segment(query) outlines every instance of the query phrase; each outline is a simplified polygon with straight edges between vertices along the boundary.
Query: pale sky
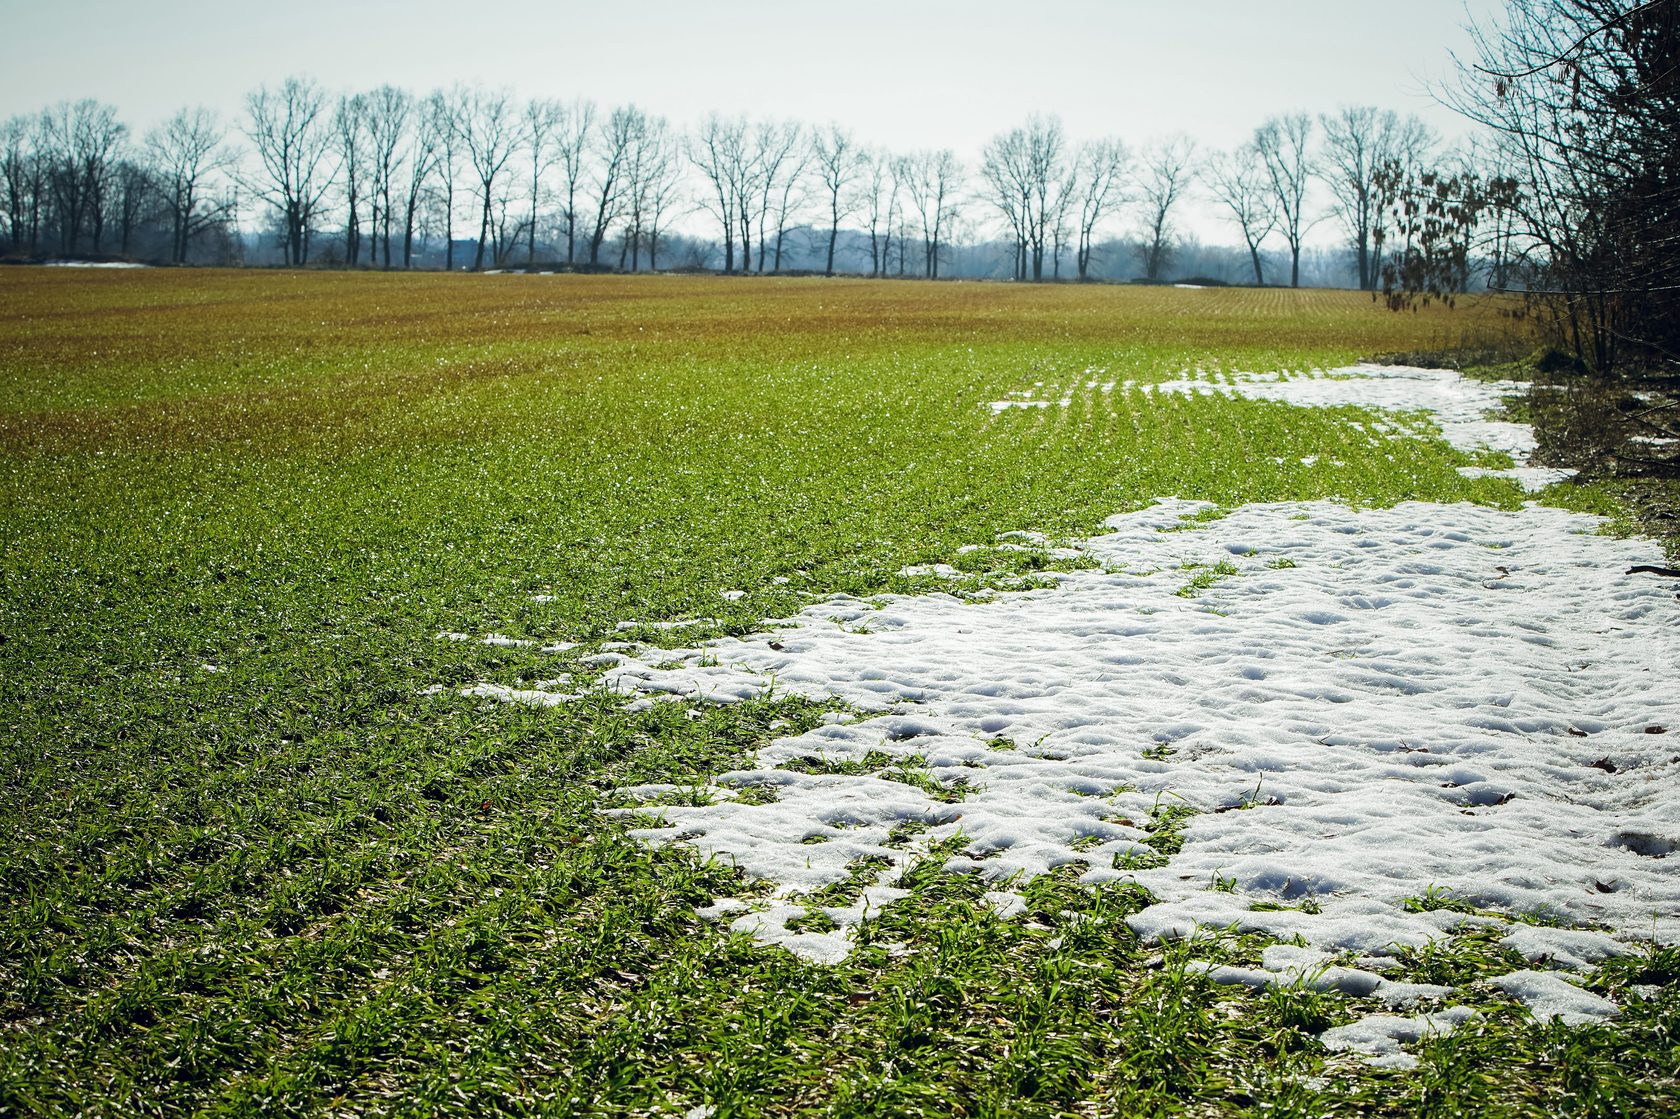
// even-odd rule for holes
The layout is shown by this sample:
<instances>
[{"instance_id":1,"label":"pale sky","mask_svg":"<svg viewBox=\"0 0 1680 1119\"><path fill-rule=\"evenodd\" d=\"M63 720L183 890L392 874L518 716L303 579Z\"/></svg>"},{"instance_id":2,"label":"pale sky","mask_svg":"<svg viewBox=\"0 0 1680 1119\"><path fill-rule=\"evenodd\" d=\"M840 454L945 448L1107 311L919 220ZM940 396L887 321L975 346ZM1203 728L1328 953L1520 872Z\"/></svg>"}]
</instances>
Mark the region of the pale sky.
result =
<instances>
[{"instance_id":1,"label":"pale sky","mask_svg":"<svg viewBox=\"0 0 1680 1119\"><path fill-rule=\"evenodd\" d=\"M83 96L112 102L138 135L189 103L207 105L237 120L246 91L300 72L336 89L367 89L388 82L420 92L459 81L511 86L517 93L635 104L688 125L710 110L850 125L864 143L898 149L950 147L972 164L987 138L1036 112L1057 113L1075 140L1116 134L1135 146L1154 136L1184 131L1205 147L1240 143L1267 114L1362 103L1418 113L1449 136L1464 131L1457 117L1432 102L1427 86L1450 73L1449 50L1465 50L1467 18L1490 19L1503 5L1497 0L1410 0L1401 7L1369 0L864 0L819 3L767 0L481 0L471 3L413 0L0 0L8 46L0 77L0 117Z\"/></svg>"},{"instance_id":2,"label":"pale sky","mask_svg":"<svg viewBox=\"0 0 1680 1119\"><path fill-rule=\"evenodd\" d=\"M1032 111L1058 112L1075 137L1116 133L1131 140L1180 130L1215 146L1238 141L1268 113L1366 102L1420 113L1451 129L1455 120L1432 104L1424 86L1447 71L1447 50L1464 45L1466 11L1480 18L1500 9L1497 0L1410 0L1401 8L1371 0L864 0L825 4L766 0L622 0L618 3L518 0L451 3L440 0L0 0L0 21L10 41L0 76L0 115L85 96L111 101L140 132L185 104L202 103L234 115L249 88L299 72L339 88L368 88L388 82L420 91L459 80L511 86L521 93L630 102L683 122L711 109L851 124L868 141L896 148L950 146L965 154Z\"/></svg>"}]
</instances>

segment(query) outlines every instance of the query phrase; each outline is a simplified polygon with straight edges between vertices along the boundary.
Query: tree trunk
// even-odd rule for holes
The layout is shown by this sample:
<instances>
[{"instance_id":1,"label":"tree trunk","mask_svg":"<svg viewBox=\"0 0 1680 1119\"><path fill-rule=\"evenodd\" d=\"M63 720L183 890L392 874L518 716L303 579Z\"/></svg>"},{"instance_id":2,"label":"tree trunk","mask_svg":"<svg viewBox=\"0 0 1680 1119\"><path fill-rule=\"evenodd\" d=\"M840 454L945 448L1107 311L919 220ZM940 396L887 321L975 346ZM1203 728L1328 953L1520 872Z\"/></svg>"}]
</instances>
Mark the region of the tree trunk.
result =
<instances>
[{"instance_id":1,"label":"tree trunk","mask_svg":"<svg viewBox=\"0 0 1680 1119\"><path fill-rule=\"evenodd\" d=\"M481 226L478 237L474 260L473 271L481 271L486 239L490 227L491 211L490 191L487 185L485 190L481 218Z\"/></svg>"},{"instance_id":2,"label":"tree trunk","mask_svg":"<svg viewBox=\"0 0 1680 1119\"><path fill-rule=\"evenodd\" d=\"M453 271L453 254L454 256L452 226L453 204L453 188L451 184L446 187L445 242L446 246L446 271Z\"/></svg>"},{"instance_id":3,"label":"tree trunk","mask_svg":"<svg viewBox=\"0 0 1680 1119\"><path fill-rule=\"evenodd\" d=\"M527 233L527 265L534 264L535 234L537 222L537 202L540 183L534 162L532 196L532 203L530 223Z\"/></svg>"},{"instance_id":4,"label":"tree trunk","mask_svg":"<svg viewBox=\"0 0 1680 1119\"><path fill-rule=\"evenodd\" d=\"M171 209L172 226L171 243L171 263L178 264L184 263L185 255L185 222L186 206L177 198L175 204Z\"/></svg>"},{"instance_id":5,"label":"tree trunk","mask_svg":"<svg viewBox=\"0 0 1680 1119\"><path fill-rule=\"evenodd\" d=\"M288 204L287 224L288 228L290 263L295 267L304 264L306 249L304 239L304 222L297 203L294 201Z\"/></svg>"},{"instance_id":6,"label":"tree trunk","mask_svg":"<svg viewBox=\"0 0 1680 1119\"><path fill-rule=\"evenodd\" d=\"M358 201L353 189L350 195L346 231L345 254L347 267L355 268L359 261L359 221L357 209Z\"/></svg>"}]
</instances>

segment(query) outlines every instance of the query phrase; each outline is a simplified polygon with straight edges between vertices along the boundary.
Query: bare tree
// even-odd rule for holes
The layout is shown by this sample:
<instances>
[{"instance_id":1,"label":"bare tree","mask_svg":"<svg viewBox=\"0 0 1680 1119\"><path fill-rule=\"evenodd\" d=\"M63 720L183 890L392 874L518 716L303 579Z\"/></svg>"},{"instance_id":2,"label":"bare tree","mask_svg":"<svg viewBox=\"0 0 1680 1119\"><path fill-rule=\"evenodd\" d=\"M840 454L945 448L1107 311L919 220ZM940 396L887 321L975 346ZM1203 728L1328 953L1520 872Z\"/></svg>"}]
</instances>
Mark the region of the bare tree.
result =
<instances>
[{"instance_id":1,"label":"bare tree","mask_svg":"<svg viewBox=\"0 0 1680 1119\"><path fill-rule=\"evenodd\" d=\"M741 151L745 146L746 121L742 118L724 119L714 113L707 116L689 143L689 159L705 178L708 186L702 204L720 223L724 253L724 271L727 275L735 270L737 208L741 193L738 172L743 162Z\"/></svg>"},{"instance_id":2,"label":"bare tree","mask_svg":"<svg viewBox=\"0 0 1680 1119\"><path fill-rule=\"evenodd\" d=\"M618 271L638 271L642 236L642 213L639 174L647 145L651 139L652 120L645 115L634 129L627 146L621 170L623 184L621 193L620 216L622 220L619 247Z\"/></svg>"},{"instance_id":3,"label":"bare tree","mask_svg":"<svg viewBox=\"0 0 1680 1119\"><path fill-rule=\"evenodd\" d=\"M43 159L59 228L60 251L67 254L78 250L84 228L89 232L93 253L101 252L107 201L128 129L118 121L115 108L89 99L70 104L66 102L42 112L38 146Z\"/></svg>"},{"instance_id":4,"label":"bare tree","mask_svg":"<svg viewBox=\"0 0 1680 1119\"><path fill-rule=\"evenodd\" d=\"M741 272L752 271L752 245L755 226L762 232L767 228L764 212L773 205L773 190L779 178L767 171L767 153L775 154L786 139L780 126L767 124L752 126L744 117L726 120L713 114L704 121L690 148L690 158L708 182L709 189L703 207L719 219L723 229L724 272L735 271L737 238L740 248L739 259ZM776 162L778 172L786 160Z\"/></svg>"},{"instance_id":5,"label":"bare tree","mask_svg":"<svg viewBox=\"0 0 1680 1119\"><path fill-rule=\"evenodd\" d=\"M753 231L763 176L763 135L757 128L744 125L739 146L732 152L733 162L730 173L736 194L735 206L741 242L741 269L744 274L752 272L752 251Z\"/></svg>"},{"instance_id":6,"label":"bare tree","mask_svg":"<svg viewBox=\"0 0 1680 1119\"><path fill-rule=\"evenodd\" d=\"M1414 115L1403 116L1370 106L1356 106L1319 117L1325 136L1323 153L1324 177L1334 196L1332 211L1348 236L1354 255L1361 290L1374 290L1381 266L1376 247L1387 206L1375 188L1378 169L1393 160L1410 169L1423 161L1435 143L1431 130Z\"/></svg>"},{"instance_id":7,"label":"bare tree","mask_svg":"<svg viewBox=\"0 0 1680 1119\"><path fill-rule=\"evenodd\" d=\"M456 103L454 95L435 90L418 106L404 161L407 171L404 205L403 264L405 270L412 267L415 236L424 211L433 195L433 179L438 180L437 193L444 196L443 208L446 214L452 211L455 168L453 154L455 150L454 107ZM445 268L453 270L452 218L445 217Z\"/></svg>"},{"instance_id":8,"label":"bare tree","mask_svg":"<svg viewBox=\"0 0 1680 1119\"><path fill-rule=\"evenodd\" d=\"M906 208L900 206L894 241L890 247L897 250L897 266L896 275L901 278L907 275L906 257L909 240L909 228ZM908 183L911 173L910 156L899 156L894 159L894 168L897 181L901 183Z\"/></svg>"},{"instance_id":9,"label":"bare tree","mask_svg":"<svg viewBox=\"0 0 1680 1119\"><path fill-rule=\"evenodd\" d=\"M681 181L680 145L664 117L644 117L634 137L626 167L627 230L624 235L631 271L639 271L641 249L646 246L650 269L657 270L657 255L664 222L680 191ZM625 266L622 252L620 266Z\"/></svg>"},{"instance_id":10,"label":"bare tree","mask_svg":"<svg viewBox=\"0 0 1680 1119\"><path fill-rule=\"evenodd\" d=\"M863 157L866 178L863 184L863 195L869 229L871 260L871 277L883 276L888 272L894 227L900 218L901 174L902 164L899 159L884 151L869 151Z\"/></svg>"},{"instance_id":11,"label":"bare tree","mask_svg":"<svg viewBox=\"0 0 1680 1119\"><path fill-rule=\"evenodd\" d=\"M474 174L474 190L479 200L481 218L473 269L482 271L486 245L491 236L498 202L497 184L522 143L510 95L506 90L473 89L467 93L457 123L457 130Z\"/></svg>"},{"instance_id":12,"label":"bare tree","mask_svg":"<svg viewBox=\"0 0 1680 1119\"><path fill-rule=\"evenodd\" d=\"M983 151L981 174L991 193L990 201L1004 217L1015 240L1015 278L1025 280L1030 269L1032 280L1042 280L1047 246L1058 241L1069 200L1065 136L1059 118L1033 115L1025 125L994 137Z\"/></svg>"},{"instance_id":13,"label":"bare tree","mask_svg":"<svg viewBox=\"0 0 1680 1119\"><path fill-rule=\"evenodd\" d=\"M1259 153L1272 189L1278 220L1278 228L1289 247L1291 256L1291 287L1299 287L1301 245L1311 223L1305 219L1306 195L1314 173L1310 147L1313 129L1313 118L1302 112L1268 119L1256 131L1253 143Z\"/></svg>"},{"instance_id":14,"label":"bare tree","mask_svg":"<svg viewBox=\"0 0 1680 1119\"><path fill-rule=\"evenodd\" d=\"M1151 282L1161 280L1176 233L1172 220L1173 210L1187 192L1193 180L1194 143L1185 136L1176 136L1154 142L1145 148L1141 160L1141 174L1137 184L1139 198L1142 205L1141 219L1142 227L1139 250L1145 270L1145 278Z\"/></svg>"},{"instance_id":15,"label":"bare tree","mask_svg":"<svg viewBox=\"0 0 1680 1119\"><path fill-rule=\"evenodd\" d=\"M527 229L527 263L534 263L537 224L542 197L542 179L562 157L555 136L562 129L566 110L561 103L548 99L536 98L527 102L523 112L524 136L531 176L530 185L530 208Z\"/></svg>"},{"instance_id":16,"label":"bare tree","mask_svg":"<svg viewBox=\"0 0 1680 1119\"><path fill-rule=\"evenodd\" d=\"M1201 178L1209 193L1229 214L1240 230L1249 253L1256 285L1264 285L1264 277L1260 249L1265 239L1276 229L1278 214L1274 192L1260 153L1251 142L1228 152L1216 152L1204 162Z\"/></svg>"},{"instance_id":17,"label":"bare tree","mask_svg":"<svg viewBox=\"0 0 1680 1119\"><path fill-rule=\"evenodd\" d=\"M274 208L281 222L282 241L288 263L296 267L307 263L312 232L318 209L333 179L326 167L334 139L327 116L325 95L312 81L290 76L276 91L263 86L247 96L248 123L245 131L256 152L262 174L250 183L253 190Z\"/></svg>"},{"instance_id":18,"label":"bare tree","mask_svg":"<svg viewBox=\"0 0 1680 1119\"><path fill-rule=\"evenodd\" d=\"M1069 218L1073 204L1079 190L1079 168L1076 158L1067 163L1063 174L1050 195L1047 206L1047 222L1051 247L1052 277L1058 281L1061 277L1061 260L1067 246L1068 238L1073 231L1069 224Z\"/></svg>"},{"instance_id":19,"label":"bare tree","mask_svg":"<svg viewBox=\"0 0 1680 1119\"><path fill-rule=\"evenodd\" d=\"M650 271L658 271L658 253L667 222L675 209L679 215L686 193L680 158L680 142L673 134L658 159L658 164L648 177L647 201L644 206Z\"/></svg>"},{"instance_id":20,"label":"bare tree","mask_svg":"<svg viewBox=\"0 0 1680 1119\"><path fill-rule=\"evenodd\" d=\"M1029 232L1031 226L1029 181L1024 130L1017 128L993 138L983 150L980 172L989 192L989 201L1004 219L1013 241L1012 277L1018 281L1027 279Z\"/></svg>"},{"instance_id":21,"label":"bare tree","mask_svg":"<svg viewBox=\"0 0 1680 1119\"><path fill-rule=\"evenodd\" d=\"M841 220L855 210L858 202L854 188L864 169L852 132L831 123L827 129L815 132L812 139L814 161L828 201L829 221L825 268L825 276L834 276L836 247Z\"/></svg>"},{"instance_id":22,"label":"bare tree","mask_svg":"<svg viewBox=\"0 0 1680 1119\"><path fill-rule=\"evenodd\" d=\"M169 260L177 264L186 263L193 238L225 217L224 207L206 203L208 179L228 166L232 157L224 145L225 134L212 111L201 107L180 110L164 124L147 135L146 147L155 175L160 200L169 218L171 230Z\"/></svg>"},{"instance_id":23,"label":"bare tree","mask_svg":"<svg viewBox=\"0 0 1680 1119\"><path fill-rule=\"evenodd\" d=\"M1396 164L1408 173L1417 173L1434 161L1441 143L1440 137L1418 118L1409 115L1401 119L1399 129L1390 139L1384 159L1378 163L1379 168L1386 163ZM1377 190L1374 197L1379 206L1372 234L1373 245L1371 264L1372 284L1376 284L1383 263L1378 234L1384 232L1385 208L1392 209L1395 199Z\"/></svg>"},{"instance_id":24,"label":"bare tree","mask_svg":"<svg viewBox=\"0 0 1680 1119\"><path fill-rule=\"evenodd\" d=\"M1383 136L1397 128L1397 114L1370 106L1344 107L1334 114L1321 115L1320 120L1325 135L1324 158L1327 181L1335 197L1333 212L1346 231L1354 251L1360 290L1370 290L1374 282L1371 254L1372 233L1377 212L1373 181L1376 168L1387 158Z\"/></svg>"},{"instance_id":25,"label":"bare tree","mask_svg":"<svg viewBox=\"0 0 1680 1119\"><path fill-rule=\"evenodd\" d=\"M923 151L908 157L906 164L907 175L905 183L912 204L916 207L923 242L924 274L928 279L937 279L942 245L949 225L956 214L962 169L953 152L947 149L936 151Z\"/></svg>"},{"instance_id":26,"label":"bare tree","mask_svg":"<svg viewBox=\"0 0 1680 1119\"><path fill-rule=\"evenodd\" d=\"M371 164L371 192L375 201L374 220L370 233L374 240L370 248L370 264L376 263L373 255L382 248L384 269L392 267L392 230L394 214L401 197L398 183L406 158L413 153L405 150L405 143L410 143L416 114L413 96L400 88L384 85L367 95L365 100ZM408 224L407 215L413 213L405 206L405 228Z\"/></svg>"},{"instance_id":27,"label":"bare tree","mask_svg":"<svg viewBox=\"0 0 1680 1119\"><path fill-rule=\"evenodd\" d=\"M158 197L156 182L149 168L133 159L122 159L117 162L112 178L107 221L115 223L117 228L118 253L125 257L130 254L134 233L154 208Z\"/></svg>"},{"instance_id":28,"label":"bare tree","mask_svg":"<svg viewBox=\"0 0 1680 1119\"><path fill-rule=\"evenodd\" d=\"M1081 281L1089 278L1094 232L1098 226L1124 198L1123 185L1131 155L1125 144L1117 139L1107 139L1088 143L1081 147L1078 159L1078 176L1079 214L1077 227L1076 262L1077 274Z\"/></svg>"},{"instance_id":29,"label":"bare tree","mask_svg":"<svg viewBox=\"0 0 1680 1119\"><path fill-rule=\"evenodd\" d=\"M117 120L115 107L101 105L83 116L78 134L77 154L86 188L92 222L91 238L94 253L102 253L107 214L111 212L112 195L120 189L119 174L125 165L131 170L127 182L141 184L137 196L144 190L144 177L132 163L126 159L128 127Z\"/></svg>"},{"instance_id":30,"label":"bare tree","mask_svg":"<svg viewBox=\"0 0 1680 1119\"><path fill-rule=\"evenodd\" d=\"M0 122L0 190L4 190L4 215L6 222L6 242L13 251L24 249L34 253L38 236L37 227L42 180L35 140L38 121L19 115Z\"/></svg>"},{"instance_id":31,"label":"bare tree","mask_svg":"<svg viewBox=\"0 0 1680 1119\"><path fill-rule=\"evenodd\" d=\"M367 195L371 163L367 100L362 94L340 96L335 107L332 124L338 151L340 180L346 201L345 262L352 269L359 264L362 242L361 205Z\"/></svg>"},{"instance_id":32,"label":"bare tree","mask_svg":"<svg viewBox=\"0 0 1680 1119\"><path fill-rule=\"evenodd\" d=\"M614 221L620 216L625 196L626 164L632 148L645 126L645 115L632 105L613 109L600 136L596 152L596 167L592 187L594 218L589 244L589 264L598 266L600 250Z\"/></svg>"},{"instance_id":33,"label":"bare tree","mask_svg":"<svg viewBox=\"0 0 1680 1119\"><path fill-rule=\"evenodd\" d=\"M762 192L758 204L759 225L758 273L763 273L772 230L774 235L773 270L779 272L787 222L801 200L800 193L811 152L802 127L794 122L776 123L762 122L756 130L758 175L757 180Z\"/></svg>"},{"instance_id":34,"label":"bare tree","mask_svg":"<svg viewBox=\"0 0 1680 1119\"><path fill-rule=\"evenodd\" d=\"M574 264L579 213L579 194L583 186L587 157L592 143L596 111L593 101L579 100L561 105L561 116L553 132L556 160L562 174L563 214L566 226L567 264Z\"/></svg>"},{"instance_id":35,"label":"bare tree","mask_svg":"<svg viewBox=\"0 0 1680 1119\"><path fill-rule=\"evenodd\" d=\"M1501 23L1472 26L1476 64L1464 67L1450 102L1471 119L1491 129L1497 137L1496 166L1518 169L1525 188L1515 203L1514 243L1522 248L1530 305L1553 340L1593 373L1643 373L1658 367L1680 368L1680 121L1680 5L1671 0L1508 0Z\"/></svg>"},{"instance_id":36,"label":"bare tree","mask_svg":"<svg viewBox=\"0 0 1680 1119\"><path fill-rule=\"evenodd\" d=\"M1059 118L1036 116L1029 120L1025 133L1024 151L1028 206L1027 236L1032 260L1033 280L1043 280L1043 263L1047 244L1053 237L1055 221L1055 193L1065 174L1064 160L1066 140Z\"/></svg>"},{"instance_id":37,"label":"bare tree","mask_svg":"<svg viewBox=\"0 0 1680 1119\"><path fill-rule=\"evenodd\" d=\"M491 259L496 267L502 267L507 263L524 232L523 199L518 191L515 176L510 174L503 176L493 207L490 239Z\"/></svg>"}]
</instances>

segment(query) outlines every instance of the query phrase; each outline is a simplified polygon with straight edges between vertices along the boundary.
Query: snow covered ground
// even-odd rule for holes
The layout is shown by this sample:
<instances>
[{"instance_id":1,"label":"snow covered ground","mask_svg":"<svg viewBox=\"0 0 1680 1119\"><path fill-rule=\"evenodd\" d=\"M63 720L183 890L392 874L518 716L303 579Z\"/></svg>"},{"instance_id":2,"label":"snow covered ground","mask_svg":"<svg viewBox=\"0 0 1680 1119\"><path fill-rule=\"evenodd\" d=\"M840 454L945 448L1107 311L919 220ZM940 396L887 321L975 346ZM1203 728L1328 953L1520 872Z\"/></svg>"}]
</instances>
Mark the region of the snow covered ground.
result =
<instances>
[{"instance_id":1,"label":"snow covered ground","mask_svg":"<svg viewBox=\"0 0 1680 1119\"><path fill-rule=\"evenodd\" d=\"M645 833L653 842L672 834L796 891L836 882L857 857L907 858L884 842L905 819L933 823L924 840L963 834L970 855L952 861L1000 880L1082 862L1088 882L1135 878L1162 900L1135 921L1153 936L1236 923L1328 948L1372 953L1437 937L1456 914L1402 914L1396 903L1434 887L1512 911L1542 911L1635 934L1674 937L1680 882L1666 858L1680 843L1680 736L1680 644L1673 587L1625 569L1662 559L1654 544L1598 536L1594 519L1538 506L1517 512L1415 503L1364 512L1329 503L1254 505L1188 531L1174 531L1201 503L1170 501L1110 520L1111 532L1084 545L1109 570L1060 574L1058 587L972 603L941 595L826 600L787 620L775 633L625 657L604 676L607 686L643 694L729 702L771 690L844 698L863 714L769 746L754 770L721 777L712 806L658 808L669 828ZM794 758L858 761L873 753L920 760L937 780L967 790L955 804L881 776L797 773L777 766ZM1125 869L1157 804L1195 807L1182 851L1158 869ZM776 786L772 804L737 804L732 791L755 782ZM1322 912L1249 910L1254 900L1296 903L1312 896ZM1194 598L1181 596L1196 573L1234 569ZM790 944L817 953L842 948L802 932ZM1209 888L1234 877L1236 893Z\"/></svg>"},{"instance_id":2,"label":"snow covered ground","mask_svg":"<svg viewBox=\"0 0 1680 1119\"><path fill-rule=\"evenodd\" d=\"M818 961L843 958L857 922L895 897L891 868L854 905L829 908L830 931L790 930L803 892L844 879L858 860L873 856L901 869L936 841L963 840L950 865L996 882L987 899L1005 914L1017 905L1010 883L1071 863L1088 883L1135 879L1159 900L1132 919L1138 933L1154 938L1234 926L1305 944L1261 971L1214 975L1223 982L1314 982L1406 1004L1445 993L1382 980L1397 946L1424 944L1482 916L1405 910L1402 901L1444 889L1481 906L1560 919L1575 929L1491 921L1540 971L1504 977L1504 989L1540 1013L1580 1020L1615 1009L1546 969L1590 967L1633 938L1680 939L1680 797L1680 608L1672 583L1626 569L1664 561L1654 542L1599 536L1597 519L1532 504L1518 511L1413 502L1371 511L1325 502L1250 505L1204 521L1205 503L1168 499L1107 521L1107 532L1078 546L1101 567L1056 575L1057 586L974 602L943 594L825 599L757 634L678 651L630 649L610 655L602 684L654 701L731 702L770 691L845 699L857 712L763 749L753 769L719 777L699 806L655 806L669 786L637 789L661 825L640 832L650 843L684 842L780 886L768 905L720 898L705 914ZM1436 371L1357 367L1326 377L1171 382L1151 391L1233 391L1302 403L1348 403L1429 413L1458 446L1509 450L1520 469L1533 441L1528 429L1483 418L1497 390ZM1398 1042L1466 1019L1454 1008L1432 1015L1369 1019L1325 1041L1404 1065ZM1158 807L1190 807L1182 850L1163 861L1142 843ZM889 760L962 795L939 798L888 770ZM776 799L739 796L747 786L771 786ZM1357 966L1324 970L1334 953L1349 954ZM906 822L926 827L905 845Z\"/></svg>"}]
</instances>

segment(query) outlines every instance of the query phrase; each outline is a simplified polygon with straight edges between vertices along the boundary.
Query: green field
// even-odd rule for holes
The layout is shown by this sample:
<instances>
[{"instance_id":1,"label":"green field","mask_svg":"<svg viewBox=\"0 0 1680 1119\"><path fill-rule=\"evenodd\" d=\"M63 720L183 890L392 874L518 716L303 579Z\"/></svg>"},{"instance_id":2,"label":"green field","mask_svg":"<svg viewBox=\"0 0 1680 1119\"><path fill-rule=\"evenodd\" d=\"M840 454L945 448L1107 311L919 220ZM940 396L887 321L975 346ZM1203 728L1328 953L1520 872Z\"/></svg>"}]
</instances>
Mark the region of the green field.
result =
<instances>
[{"instance_id":1,"label":"green field","mask_svg":"<svg viewBox=\"0 0 1680 1119\"><path fill-rule=\"evenodd\" d=\"M928 589L898 572L1021 528L1074 537L1159 494L1236 503L1328 497L1369 505L1414 498L1519 505L1516 486L1456 474L1470 459L1437 440L1387 442L1350 423L1358 411L1084 388L1210 370L1302 369L1501 338L1510 326L1492 305L1394 315L1357 293L663 277L480 276L0 268L0 780L0 1115L676 1114L707 1104L719 1115L1414 1114L1631 1114L1675 1095L1680 1013L1673 954L1603 969L1599 983L1665 986L1616 1028L1536 1026L1509 1007L1427 1048L1415 1073L1390 1074L1320 1052L1312 1035L1358 1009L1348 996L1219 988L1187 970L1182 949L1140 946L1121 920L1141 898L1052 876L1030 884L1031 918L1002 921L967 903L982 886L924 864L870 936L911 945L901 957L866 944L842 966L814 967L699 921L694 906L751 886L680 849L648 850L597 808L622 783L703 780L822 711L798 699L631 712L605 693L547 711L421 693L430 686L553 677L630 621L714 618L681 638L747 632L822 593ZM453 630L580 642L565 655L437 640ZM1472 939L1417 965L1472 976L1501 950ZM985 404L1034 387L1071 405L994 414ZM1258 946L1234 937L1213 950L1242 961ZM1604 496L1583 487L1570 500L1607 509Z\"/></svg>"}]
</instances>

